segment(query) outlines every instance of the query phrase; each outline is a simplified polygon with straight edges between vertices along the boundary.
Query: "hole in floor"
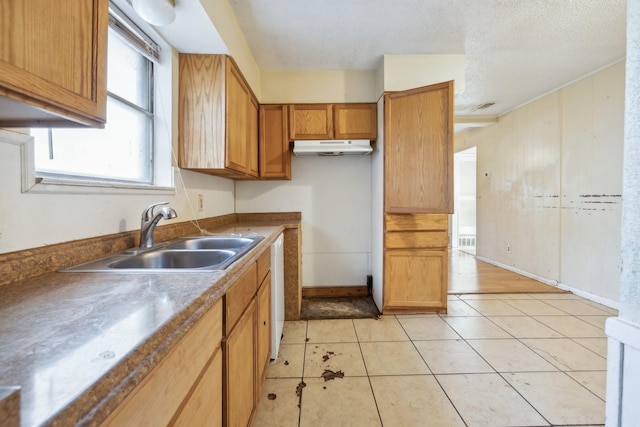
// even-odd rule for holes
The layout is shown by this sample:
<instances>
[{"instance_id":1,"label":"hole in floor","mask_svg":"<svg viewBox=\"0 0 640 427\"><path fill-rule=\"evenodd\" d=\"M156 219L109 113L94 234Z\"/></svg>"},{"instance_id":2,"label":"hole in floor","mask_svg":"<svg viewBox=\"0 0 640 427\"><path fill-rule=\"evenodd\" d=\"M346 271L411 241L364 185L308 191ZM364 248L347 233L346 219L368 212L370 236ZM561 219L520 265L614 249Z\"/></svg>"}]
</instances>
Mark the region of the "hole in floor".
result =
<instances>
[{"instance_id":1,"label":"hole in floor","mask_svg":"<svg viewBox=\"0 0 640 427\"><path fill-rule=\"evenodd\" d=\"M377 318L380 314L371 296L359 296L355 297L315 297L302 299L301 320L333 319L373 318Z\"/></svg>"}]
</instances>

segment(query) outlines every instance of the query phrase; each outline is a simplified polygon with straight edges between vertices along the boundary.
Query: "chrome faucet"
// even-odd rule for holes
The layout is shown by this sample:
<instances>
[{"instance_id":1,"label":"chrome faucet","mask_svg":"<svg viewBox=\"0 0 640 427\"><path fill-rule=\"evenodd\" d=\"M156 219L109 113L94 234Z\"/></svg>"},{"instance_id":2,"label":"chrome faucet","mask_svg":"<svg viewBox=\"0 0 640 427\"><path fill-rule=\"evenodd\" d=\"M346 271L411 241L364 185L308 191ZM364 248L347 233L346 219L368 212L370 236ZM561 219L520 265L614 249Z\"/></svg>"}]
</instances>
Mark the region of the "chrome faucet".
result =
<instances>
[{"instance_id":1,"label":"chrome faucet","mask_svg":"<svg viewBox=\"0 0 640 427\"><path fill-rule=\"evenodd\" d=\"M162 206L154 216L154 210L156 206L166 205L170 202L159 202L161 203L156 203L149 206L143 211L141 219L140 242L140 248L149 248L153 246L153 233L158 222L162 219L172 219L177 217L177 214L175 210L168 206Z\"/></svg>"}]
</instances>

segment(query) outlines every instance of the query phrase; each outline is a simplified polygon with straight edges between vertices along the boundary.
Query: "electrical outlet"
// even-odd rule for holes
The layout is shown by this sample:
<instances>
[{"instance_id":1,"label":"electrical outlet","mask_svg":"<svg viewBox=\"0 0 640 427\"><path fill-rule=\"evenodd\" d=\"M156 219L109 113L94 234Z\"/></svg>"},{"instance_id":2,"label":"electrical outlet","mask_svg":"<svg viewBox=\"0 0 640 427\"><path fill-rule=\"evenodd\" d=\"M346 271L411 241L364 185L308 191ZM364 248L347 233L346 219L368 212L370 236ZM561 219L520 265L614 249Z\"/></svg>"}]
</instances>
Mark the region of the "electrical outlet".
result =
<instances>
[{"instance_id":1,"label":"electrical outlet","mask_svg":"<svg viewBox=\"0 0 640 427\"><path fill-rule=\"evenodd\" d=\"M511 245L507 245L506 250L507 253L511 253Z\"/></svg>"},{"instance_id":2,"label":"electrical outlet","mask_svg":"<svg viewBox=\"0 0 640 427\"><path fill-rule=\"evenodd\" d=\"M202 194L198 194L198 204L197 202L198 208L198 212L203 212L204 210L204 197Z\"/></svg>"}]
</instances>

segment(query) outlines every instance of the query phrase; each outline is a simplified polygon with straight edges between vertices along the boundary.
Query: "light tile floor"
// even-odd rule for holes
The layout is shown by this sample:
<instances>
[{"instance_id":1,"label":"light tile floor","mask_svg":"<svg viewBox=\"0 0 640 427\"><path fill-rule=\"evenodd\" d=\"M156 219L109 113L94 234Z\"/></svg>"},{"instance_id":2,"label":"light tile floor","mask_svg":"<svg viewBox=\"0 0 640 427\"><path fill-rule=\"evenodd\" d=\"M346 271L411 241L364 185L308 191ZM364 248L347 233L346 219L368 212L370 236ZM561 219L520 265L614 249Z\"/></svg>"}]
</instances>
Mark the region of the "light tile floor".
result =
<instances>
[{"instance_id":1,"label":"light tile floor","mask_svg":"<svg viewBox=\"0 0 640 427\"><path fill-rule=\"evenodd\" d=\"M603 425L605 412L606 350L607 343L604 328L605 318L617 315L615 310L571 294L486 294L450 296L448 315L387 315L377 319L286 321L279 359L268 368L267 377L254 425L258 427L284 426L383 426L387 427L438 426L496 426ZM344 373L344 378L324 379L323 372Z\"/></svg>"}]
</instances>

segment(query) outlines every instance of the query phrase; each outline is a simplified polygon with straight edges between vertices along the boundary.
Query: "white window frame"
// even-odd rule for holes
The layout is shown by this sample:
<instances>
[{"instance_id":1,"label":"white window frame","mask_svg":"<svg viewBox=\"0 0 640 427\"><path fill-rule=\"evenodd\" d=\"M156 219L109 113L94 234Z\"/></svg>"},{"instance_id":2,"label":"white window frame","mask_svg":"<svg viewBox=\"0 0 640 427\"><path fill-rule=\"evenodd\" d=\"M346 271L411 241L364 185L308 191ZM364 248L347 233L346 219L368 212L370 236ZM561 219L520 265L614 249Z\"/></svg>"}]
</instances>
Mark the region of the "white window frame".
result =
<instances>
[{"instance_id":1,"label":"white window frame","mask_svg":"<svg viewBox=\"0 0 640 427\"><path fill-rule=\"evenodd\" d=\"M150 184L122 183L113 181L97 181L88 179L67 177L40 177L36 175L33 137L26 135L9 137L1 131L7 139L6 141L21 146L22 192L39 193L92 194L139 194L172 195L176 194L175 183L175 176L178 172L177 168L173 166L173 109L172 105L173 77L173 65L174 59L173 50L152 28L137 16L127 1L116 0L112 2L130 19L155 41L160 47L163 53L158 61L154 62L154 118L153 169L154 182Z\"/></svg>"}]
</instances>

